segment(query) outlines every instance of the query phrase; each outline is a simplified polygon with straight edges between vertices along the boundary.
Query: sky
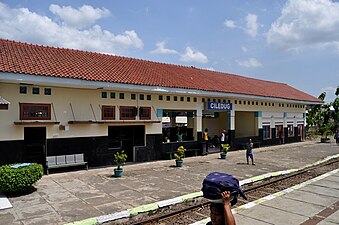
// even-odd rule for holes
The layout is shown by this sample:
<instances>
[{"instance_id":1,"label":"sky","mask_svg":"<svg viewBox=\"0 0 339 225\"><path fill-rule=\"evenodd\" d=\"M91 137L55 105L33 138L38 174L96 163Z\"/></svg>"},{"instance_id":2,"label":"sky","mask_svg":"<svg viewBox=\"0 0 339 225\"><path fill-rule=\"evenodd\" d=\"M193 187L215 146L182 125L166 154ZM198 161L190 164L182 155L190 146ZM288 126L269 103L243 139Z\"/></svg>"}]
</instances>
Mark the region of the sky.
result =
<instances>
[{"instance_id":1,"label":"sky","mask_svg":"<svg viewBox=\"0 0 339 225\"><path fill-rule=\"evenodd\" d=\"M327 92L326 102L334 101L335 90L339 85L339 1L331 0L217 0L210 1L204 0L116 0L112 1L102 0L67 0L29 0L0 0L0 38L43 45L54 46L97 52L179 65L192 66L254 78L284 83L317 97L323 92Z\"/></svg>"}]
</instances>

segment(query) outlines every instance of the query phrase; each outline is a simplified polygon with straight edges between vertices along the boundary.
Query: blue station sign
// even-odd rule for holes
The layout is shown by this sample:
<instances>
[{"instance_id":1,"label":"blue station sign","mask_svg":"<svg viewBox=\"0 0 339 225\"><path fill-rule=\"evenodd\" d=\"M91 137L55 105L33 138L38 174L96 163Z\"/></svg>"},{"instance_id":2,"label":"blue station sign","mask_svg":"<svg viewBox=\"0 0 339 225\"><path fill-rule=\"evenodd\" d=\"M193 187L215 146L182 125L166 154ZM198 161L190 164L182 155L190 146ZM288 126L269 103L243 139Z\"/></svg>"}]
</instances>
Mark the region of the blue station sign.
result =
<instances>
[{"instance_id":1,"label":"blue station sign","mask_svg":"<svg viewBox=\"0 0 339 225\"><path fill-rule=\"evenodd\" d=\"M207 106L206 109L208 110L212 110L225 111L232 110L232 103L228 103L214 102L207 102Z\"/></svg>"}]
</instances>

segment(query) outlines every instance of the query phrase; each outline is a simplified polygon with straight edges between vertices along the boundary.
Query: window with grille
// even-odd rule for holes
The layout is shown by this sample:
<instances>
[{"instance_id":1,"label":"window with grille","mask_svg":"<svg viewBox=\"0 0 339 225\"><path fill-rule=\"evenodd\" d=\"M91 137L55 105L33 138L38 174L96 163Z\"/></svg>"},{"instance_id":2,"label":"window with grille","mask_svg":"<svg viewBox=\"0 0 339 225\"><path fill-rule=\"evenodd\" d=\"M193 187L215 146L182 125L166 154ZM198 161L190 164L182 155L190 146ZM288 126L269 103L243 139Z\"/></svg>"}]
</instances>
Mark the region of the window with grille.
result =
<instances>
[{"instance_id":1,"label":"window with grille","mask_svg":"<svg viewBox=\"0 0 339 225\"><path fill-rule=\"evenodd\" d=\"M271 139L271 137L270 126L266 125L264 126L263 127L263 137L264 141L266 139Z\"/></svg>"},{"instance_id":2,"label":"window with grille","mask_svg":"<svg viewBox=\"0 0 339 225\"><path fill-rule=\"evenodd\" d=\"M303 136L304 125L299 124L298 127L298 136Z\"/></svg>"},{"instance_id":3,"label":"window with grille","mask_svg":"<svg viewBox=\"0 0 339 225\"><path fill-rule=\"evenodd\" d=\"M139 97L140 100L144 100L144 94L140 94Z\"/></svg>"},{"instance_id":4,"label":"window with grille","mask_svg":"<svg viewBox=\"0 0 339 225\"><path fill-rule=\"evenodd\" d=\"M43 104L25 103L20 103L20 120L50 120L51 118L51 104Z\"/></svg>"},{"instance_id":5,"label":"window with grille","mask_svg":"<svg viewBox=\"0 0 339 225\"><path fill-rule=\"evenodd\" d=\"M140 107L139 110L139 118L142 120L150 120L151 118L151 107Z\"/></svg>"},{"instance_id":6,"label":"window with grille","mask_svg":"<svg viewBox=\"0 0 339 225\"><path fill-rule=\"evenodd\" d=\"M136 95L137 94L133 93L131 95L131 100L136 100Z\"/></svg>"},{"instance_id":7,"label":"window with grille","mask_svg":"<svg viewBox=\"0 0 339 225\"><path fill-rule=\"evenodd\" d=\"M8 110L8 104L0 104L0 110Z\"/></svg>"},{"instance_id":8,"label":"window with grille","mask_svg":"<svg viewBox=\"0 0 339 225\"><path fill-rule=\"evenodd\" d=\"M27 94L27 87L25 86L20 86L19 93L22 94Z\"/></svg>"},{"instance_id":9,"label":"window with grille","mask_svg":"<svg viewBox=\"0 0 339 225\"><path fill-rule=\"evenodd\" d=\"M102 106L102 120L115 120L115 106Z\"/></svg>"},{"instance_id":10,"label":"window with grille","mask_svg":"<svg viewBox=\"0 0 339 225\"><path fill-rule=\"evenodd\" d=\"M135 120L135 119L137 112L136 107L130 106L121 106L120 109L120 120Z\"/></svg>"},{"instance_id":11,"label":"window with grille","mask_svg":"<svg viewBox=\"0 0 339 225\"><path fill-rule=\"evenodd\" d=\"M276 130L276 138L280 138L280 139L284 137L284 132L283 125L277 125L275 126Z\"/></svg>"},{"instance_id":12,"label":"window with grille","mask_svg":"<svg viewBox=\"0 0 339 225\"><path fill-rule=\"evenodd\" d=\"M293 125L287 125L288 129L288 137L293 137L294 135L294 129Z\"/></svg>"},{"instance_id":13,"label":"window with grille","mask_svg":"<svg viewBox=\"0 0 339 225\"><path fill-rule=\"evenodd\" d=\"M51 92L51 88L45 88L44 90L44 94L47 95L51 95L52 93Z\"/></svg>"}]
</instances>

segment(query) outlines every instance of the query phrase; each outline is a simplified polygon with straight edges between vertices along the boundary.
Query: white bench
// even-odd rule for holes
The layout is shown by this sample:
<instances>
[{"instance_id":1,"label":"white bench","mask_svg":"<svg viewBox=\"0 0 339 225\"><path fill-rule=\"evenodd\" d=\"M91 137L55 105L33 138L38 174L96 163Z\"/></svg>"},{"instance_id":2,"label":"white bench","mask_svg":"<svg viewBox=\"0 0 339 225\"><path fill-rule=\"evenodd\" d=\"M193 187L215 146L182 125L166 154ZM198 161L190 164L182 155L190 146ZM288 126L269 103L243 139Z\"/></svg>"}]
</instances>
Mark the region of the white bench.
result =
<instances>
[{"instance_id":1,"label":"white bench","mask_svg":"<svg viewBox=\"0 0 339 225\"><path fill-rule=\"evenodd\" d=\"M49 173L49 169L65 167L76 166L85 165L87 170L88 170L88 163L84 161L84 154L72 154L70 155L66 155L52 156L48 156L47 155L46 160L47 176Z\"/></svg>"}]
</instances>

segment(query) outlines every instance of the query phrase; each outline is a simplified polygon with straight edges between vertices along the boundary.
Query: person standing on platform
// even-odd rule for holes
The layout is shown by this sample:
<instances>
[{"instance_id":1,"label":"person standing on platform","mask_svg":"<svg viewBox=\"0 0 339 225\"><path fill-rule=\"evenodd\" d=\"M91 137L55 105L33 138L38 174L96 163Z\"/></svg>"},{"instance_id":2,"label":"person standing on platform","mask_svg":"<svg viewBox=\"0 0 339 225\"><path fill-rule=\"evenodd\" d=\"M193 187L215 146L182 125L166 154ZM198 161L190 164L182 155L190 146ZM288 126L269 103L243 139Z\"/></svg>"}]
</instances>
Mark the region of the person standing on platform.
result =
<instances>
[{"instance_id":1,"label":"person standing on platform","mask_svg":"<svg viewBox=\"0 0 339 225\"><path fill-rule=\"evenodd\" d=\"M220 151L222 151L222 145L227 143L226 130L223 130L221 134L220 141Z\"/></svg>"},{"instance_id":2,"label":"person standing on platform","mask_svg":"<svg viewBox=\"0 0 339 225\"><path fill-rule=\"evenodd\" d=\"M209 142L208 144L209 140L208 133L208 129L207 128L204 130L203 139L206 146L206 151L205 155L209 154L208 153L208 146Z\"/></svg>"},{"instance_id":3,"label":"person standing on platform","mask_svg":"<svg viewBox=\"0 0 339 225\"><path fill-rule=\"evenodd\" d=\"M246 156L247 164L249 164L249 158L251 158L252 164L253 165L255 165L254 161L253 150L253 144L252 139L249 139L246 150Z\"/></svg>"}]
</instances>

